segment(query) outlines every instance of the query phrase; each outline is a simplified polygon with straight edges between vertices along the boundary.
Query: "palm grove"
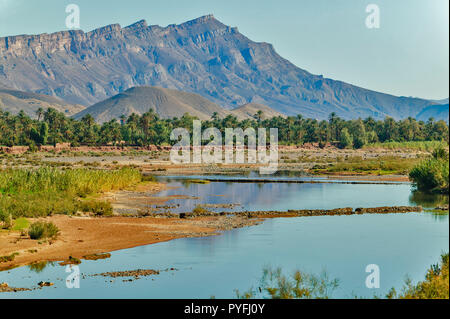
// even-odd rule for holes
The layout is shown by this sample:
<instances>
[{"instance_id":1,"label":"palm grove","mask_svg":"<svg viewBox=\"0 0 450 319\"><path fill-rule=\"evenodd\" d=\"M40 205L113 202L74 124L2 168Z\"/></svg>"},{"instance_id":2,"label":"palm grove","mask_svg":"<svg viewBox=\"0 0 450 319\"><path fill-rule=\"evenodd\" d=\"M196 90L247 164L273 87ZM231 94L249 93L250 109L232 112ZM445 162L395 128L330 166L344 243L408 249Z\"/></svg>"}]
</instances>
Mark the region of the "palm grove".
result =
<instances>
[{"instance_id":1,"label":"palm grove","mask_svg":"<svg viewBox=\"0 0 450 319\"><path fill-rule=\"evenodd\" d=\"M54 145L58 143L69 143L73 146L84 145L88 146L115 145L143 146L171 144L170 134L174 128L182 127L191 131L194 118L187 113L180 118L162 119L152 110L140 116L135 114L102 124L97 124L92 116L88 115L79 120L69 118L54 109L50 108L45 111L40 108L36 113L36 119L29 118L23 111L16 115L0 110L0 145L9 146L28 146L33 149L40 145ZM372 118L352 120L344 120L332 113L327 121L305 118L301 115L288 117L275 117L268 119L263 119L263 112L258 112L253 119L238 120L235 116L229 115L221 119L215 112L209 120L201 123L204 128L215 127L223 131L227 128L279 128L279 143L287 145L301 145L305 143L317 143L321 146L331 143L342 148L360 148L367 144L379 142L440 141L449 141L449 128L446 122L430 119L426 122L420 121L410 118L398 121L388 117L384 120L376 120Z\"/></svg>"}]
</instances>

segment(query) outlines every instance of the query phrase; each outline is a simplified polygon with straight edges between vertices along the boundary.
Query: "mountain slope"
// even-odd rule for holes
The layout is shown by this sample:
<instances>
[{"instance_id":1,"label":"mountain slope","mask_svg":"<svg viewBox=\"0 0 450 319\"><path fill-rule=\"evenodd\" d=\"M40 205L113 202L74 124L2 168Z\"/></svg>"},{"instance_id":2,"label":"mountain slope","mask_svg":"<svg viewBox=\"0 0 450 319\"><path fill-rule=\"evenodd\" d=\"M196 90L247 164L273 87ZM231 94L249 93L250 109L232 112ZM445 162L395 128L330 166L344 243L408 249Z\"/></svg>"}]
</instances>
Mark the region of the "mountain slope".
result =
<instances>
[{"instance_id":1,"label":"mountain slope","mask_svg":"<svg viewBox=\"0 0 450 319\"><path fill-rule=\"evenodd\" d=\"M113 119L119 119L123 114L127 117L133 113L141 115L151 109L162 118L182 117L186 113L197 117L202 120L209 120L214 112L217 112L221 118L231 113L230 112L198 95L174 90L154 87L136 87L130 89L111 98L96 104L82 111L73 117L79 119L88 114L92 115L97 122L102 123L107 122Z\"/></svg>"},{"instance_id":2,"label":"mountain slope","mask_svg":"<svg viewBox=\"0 0 450 319\"><path fill-rule=\"evenodd\" d=\"M449 104L449 98L444 98L446 99L438 100L431 100L431 102L435 103L440 105Z\"/></svg>"},{"instance_id":3,"label":"mountain slope","mask_svg":"<svg viewBox=\"0 0 450 319\"><path fill-rule=\"evenodd\" d=\"M33 93L25 92L3 88L0 88L0 109L7 111L13 114L16 114L23 110L27 115L33 118L36 118L36 111L40 108L44 109L53 108L60 112L63 112L66 116L70 116L79 112L85 108L84 106L70 104L58 98Z\"/></svg>"},{"instance_id":4,"label":"mountain slope","mask_svg":"<svg viewBox=\"0 0 450 319\"><path fill-rule=\"evenodd\" d=\"M258 104L254 103L250 103L237 108L232 111L232 113L236 116L241 119L249 118L253 118L254 120L256 113L257 115L258 111L262 111L263 113L262 119L272 118L278 116L286 117L282 114L276 111L265 105Z\"/></svg>"},{"instance_id":5,"label":"mountain slope","mask_svg":"<svg viewBox=\"0 0 450 319\"><path fill-rule=\"evenodd\" d=\"M69 102L87 105L97 103L135 86L157 86L196 93L226 108L230 108L249 103L263 104L285 114L292 115L300 113L304 116L325 119L332 111L345 118L367 117L384 118L387 114L397 119L416 115L432 102L420 99L393 96L368 90L308 73L279 56L270 44L253 42L234 28L229 27L209 15L179 25L159 26L149 26L143 20L125 28L115 24L86 33L82 31L67 31L50 34L15 36L0 38L0 84L22 90L60 97Z\"/></svg>"},{"instance_id":6,"label":"mountain slope","mask_svg":"<svg viewBox=\"0 0 450 319\"><path fill-rule=\"evenodd\" d=\"M428 121L430 117L436 120L443 120L447 122L448 124L449 120L449 104L445 104L443 105L432 105L425 108L416 116L417 120Z\"/></svg>"}]
</instances>

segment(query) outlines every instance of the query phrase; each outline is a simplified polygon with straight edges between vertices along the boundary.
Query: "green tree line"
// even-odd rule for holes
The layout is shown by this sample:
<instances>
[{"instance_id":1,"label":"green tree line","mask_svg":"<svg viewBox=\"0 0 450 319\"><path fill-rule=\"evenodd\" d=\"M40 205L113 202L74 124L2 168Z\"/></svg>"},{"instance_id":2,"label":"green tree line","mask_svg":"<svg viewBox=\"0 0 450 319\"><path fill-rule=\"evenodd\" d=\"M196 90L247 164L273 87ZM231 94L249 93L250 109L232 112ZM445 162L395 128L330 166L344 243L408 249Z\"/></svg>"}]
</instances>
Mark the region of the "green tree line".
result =
<instances>
[{"instance_id":1,"label":"green tree line","mask_svg":"<svg viewBox=\"0 0 450 319\"><path fill-rule=\"evenodd\" d=\"M192 131L192 122L196 118L186 114L180 118L162 119L152 110L142 115L133 114L128 117L123 116L118 120L112 120L101 125L95 122L94 118L88 114L79 120L67 117L54 109L50 108L45 111L40 108L37 112L37 118L33 119L26 115L23 111L16 115L0 110L0 145L7 146L25 146L54 145L58 143L70 143L74 146L84 145L88 146L111 145L123 144L131 146L141 146L171 144L170 134L174 128L182 127ZM275 117L264 120L262 112L258 112L252 119L238 120L235 116L229 115L220 119L217 113L213 114L210 120L202 122L202 128L215 127L224 132L225 128L279 128L279 143L287 145L301 145L307 143L318 143L322 145L333 143L343 148L360 148L367 144L382 142L438 141L449 141L449 128L447 123L443 121L436 121L431 118L425 122L410 118L398 121L388 117L384 120L376 120L370 117L365 119L345 120L332 113L327 120L320 120L305 118L301 115L286 117Z\"/></svg>"}]
</instances>

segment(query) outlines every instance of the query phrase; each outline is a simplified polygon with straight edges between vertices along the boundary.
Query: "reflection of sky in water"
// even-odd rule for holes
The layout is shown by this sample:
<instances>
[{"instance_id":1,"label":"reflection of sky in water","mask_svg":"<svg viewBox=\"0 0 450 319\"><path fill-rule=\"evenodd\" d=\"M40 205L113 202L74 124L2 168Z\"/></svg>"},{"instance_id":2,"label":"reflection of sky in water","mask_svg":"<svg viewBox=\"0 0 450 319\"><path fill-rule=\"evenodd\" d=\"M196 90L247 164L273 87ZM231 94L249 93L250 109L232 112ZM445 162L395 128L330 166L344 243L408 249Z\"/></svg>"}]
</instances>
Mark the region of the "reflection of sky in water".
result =
<instances>
[{"instance_id":1,"label":"reflection of sky in water","mask_svg":"<svg viewBox=\"0 0 450 319\"><path fill-rule=\"evenodd\" d=\"M183 239L114 252L111 259L96 261L84 261L80 266L81 272L86 275L111 271L143 269L163 269L174 267L180 270L173 272L163 272L158 276L143 278L137 281L124 283L120 277L110 284L110 278L86 276L81 282L81 289L66 289L64 280L67 275L63 266L50 266L37 274L24 267L6 272L0 272L0 281L18 287L35 287L40 280L54 282L56 286L31 292L0 294L1 298L209 298L213 295L219 298L235 298L234 289L244 291L257 284L263 268L268 265L281 266L287 271L298 269L316 274L325 269L332 278L340 278L341 285L334 297L351 297L353 292L360 296L370 297L376 294L383 296L393 286L400 288L407 274L415 281L423 280L426 270L432 264L437 262L441 253L449 250L449 219L435 219L431 213L414 214L333 216L268 220L258 226L230 231L216 237ZM375 263L381 267L381 290L370 290L365 287L365 266Z\"/></svg>"},{"instance_id":2,"label":"reflection of sky in water","mask_svg":"<svg viewBox=\"0 0 450 319\"><path fill-rule=\"evenodd\" d=\"M341 286L334 296L341 298L352 297L352 293L362 296L385 295L392 286L400 288L407 274L415 281L422 280L429 266L438 262L441 253L449 250L449 214L406 214L331 216L266 220L262 225L230 231L216 237L183 239L114 252L111 259L96 261L84 261L80 266L81 272L86 275L81 282L81 289L66 289L64 281L66 277L65 268L55 264L36 272L24 267L0 273L0 282L5 282L15 287L35 287L39 281L52 281L56 286L30 292L0 294L0 298L208 298L214 295L218 298L235 298L234 289L244 291L257 284L263 268L268 265L281 266L287 271L297 269L318 274L325 268L331 277L340 278ZM410 184L386 185L317 184L281 184L277 183L251 184L214 182L209 184L194 184L172 179L169 184L178 188L163 192L158 196L183 195L201 198L197 200L171 200L168 204L181 204L179 211L190 211L201 203L216 204L240 203L247 210L325 209L347 207L370 207L420 204L424 199L430 206L438 203L441 199L411 195ZM172 267L180 270L173 272L163 272L158 276L154 276L131 282L122 282L123 278L114 279L88 276L97 273L141 269L166 269ZM370 290L365 287L365 266L375 263L381 267L381 290Z\"/></svg>"},{"instance_id":3,"label":"reflection of sky in water","mask_svg":"<svg viewBox=\"0 0 450 319\"><path fill-rule=\"evenodd\" d=\"M212 182L208 184L200 184L190 183L186 180L174 179L168 179L169 186L177 188L161 192L159 196L185 195L191 197L190 199L177 199L168 201L167 205L181 205L173 212L190 212L199 204L241 204L234 211L245 210L251 211L266 210L313 209L330 209L348 207L356 208L363 207L396 206L416 204L410 202L411 190L411 185L404 183L395 185L371 184L305 184L283 183L240 183ZM210 210L227 211L224 207Z\"/></svg>"}]
</instances>

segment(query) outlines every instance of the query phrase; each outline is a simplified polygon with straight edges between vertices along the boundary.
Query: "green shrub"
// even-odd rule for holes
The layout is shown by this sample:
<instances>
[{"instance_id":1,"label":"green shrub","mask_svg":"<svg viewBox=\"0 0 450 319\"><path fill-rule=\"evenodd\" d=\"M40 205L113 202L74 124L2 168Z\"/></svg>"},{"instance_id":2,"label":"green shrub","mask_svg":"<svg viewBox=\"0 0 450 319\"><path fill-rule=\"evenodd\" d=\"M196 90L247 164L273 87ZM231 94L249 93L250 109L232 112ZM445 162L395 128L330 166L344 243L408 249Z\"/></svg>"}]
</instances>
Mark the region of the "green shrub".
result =
<instances>
[{"instance_id":1,"label":"green shrub","mask_svg":"<svg viewBox=\"0 0 450 319\"><path fill-rule=\"evenodd\" d=\"M340 140L340 148L344 148L343 149L347 148L352 147L353 143L353 138L351 134L349 132L347 128L344 128L341 133Z\"/></svg>"},{"instance_id":2,"label":"green shrub","mask_svg":"<svg viewBox=\"0 0 450 319\"><path fill-rule=\"evenodd\" d=\"M36 222L31 225L29 230L28 233L31 239L36 240L50 238L50 239L54 239L58 236L59 232L59 231L58 227L54 224L50 222Z\"/></svg>"},{"instance_id":3,"label":"green shrub","mask_svg":"<svg viewBox=\"0 0 450 319\"><path fill-rule=\"evenodd\" d=\"M448 158L442 157L442 153L437 152L434 157L423 161L414 167L411 171L409 175L415 186L418 190L423 192L430 193L444 193L448 194L449 190L449 162Z\"/></svg>"},{"instance_id":4,"label":"green shrub","mask_svg":"<svg viewBox=\"0 0 450 319\"><path fill-rule=\"evenodd\" d=\"M447 151L444 148L440 147L436 149L432 152L432 154L433 158L443 160L447 160L449 159L449 155Z\"/></svg>"},{"instance_id":5,"label":"green shrub","mask_svg":"<svg viewBox=\"0 0 450 319\"><path fill-rule=\"evenodd\" d=\"M80 204L82 212L91 213L97 216L112 216L113 214L113 209L110 202L102 201L97 201L93 200L89 201L84 201Z\"/></svg>"},{"instance_id":6,"label":"green shrub","mask_svg":"<svg viewBox=\"0 0 450 319\"><path fill-rule=\"evenodd\" d=\"M0 229L10 229L13 225L12 217L11 214L8 214L0 209Z\"/></svg>"},{"instance_id":7,"label":"green shrub","mask_svg":"<svg viewBox=\"0 0 450 319\"><path fill-rule=\"evenodd\" d=\"M20 254L16 252L12 254L7 256L0 256L0 263L5 263L13 261L17 255L18 255Z\"/></svg>"}]
</instances>

